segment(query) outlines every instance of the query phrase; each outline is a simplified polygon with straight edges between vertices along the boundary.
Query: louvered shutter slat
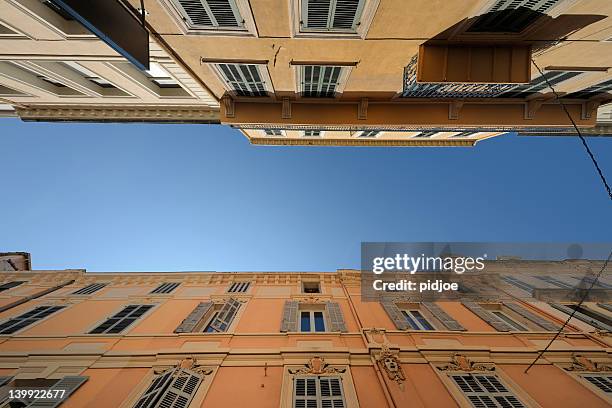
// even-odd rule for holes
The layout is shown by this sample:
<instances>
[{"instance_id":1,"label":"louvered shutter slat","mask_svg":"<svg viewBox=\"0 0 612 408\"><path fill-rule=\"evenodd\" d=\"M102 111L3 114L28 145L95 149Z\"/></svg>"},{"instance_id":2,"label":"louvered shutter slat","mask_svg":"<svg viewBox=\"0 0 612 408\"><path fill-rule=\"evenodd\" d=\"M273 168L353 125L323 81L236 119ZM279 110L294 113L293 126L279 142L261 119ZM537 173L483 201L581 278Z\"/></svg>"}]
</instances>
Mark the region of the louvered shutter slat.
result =
<instances>
[{"instance_id":1,"label":"louvered shutter slat","mask_svg":"<svg viewBox=\"0 0 612 408\"><path fill-rule=\"evenodd\" d=\"M328 315L330 319L330 331L335 332L347 332L347 329L343 314L339 304L336 302L326 302L326 307Z\"/></svg>"},{"instance_id":2,"label":"louvered shutter slat","mask_svg":"<svg viewBox=\"0 0 612 408\"><path fill-rule=\"evenodd\" d=\"M55 384L51 388L51 390L65 390L63 398L59 400L42 400L36 401L32 403L27 406L29 408L55 408L60 406L62 402L69 398L82 384L88 380L88 377L84 376L65 376Z\"/></svg>"},{"instance_id":3,"label":"louvered shutter slat","mask_svg":"<svg viewBox=\"0 0 612 408\"><path fill-rule=\"evenodd\" d=\"M462 304L498 331L503 332L507 332L513 330L510 326L482 307L476 303L471 301L462 301Z\"/></svg>"},{"instance_id":4,"label":"louvered shutter slat","mask_svg":"<svg viewBox=\"0 0 612 408\"><path fill-rule=\"evenodd\" d=\"M357 14L360 4L360 0L336 0L335 8L334 10L332 27L336 29L355 29L357 22Z\"/></svg>"},{"instance_id":5,"label":"louvered shutter slat","mask_svg":"<svg viewBox=\"0 0 612 408\"><path fill-rule=\"evenodd\" d=\"M556 331L560 328L558 326L550 322L546 319L537 315L536 313L530 311L524 307L516 303L509 302L503 304L511 310L523 317L539 326L548 331Z\"/></svg>"},{"instance_id":6,"label":"louvered shutter slat","mask_svg":"<svg viewBox=\"0 0 612 408\"><path fill-rule=\"evenodd\" d=\"M187 369L180 369L175 373L174 377L168 387L161 396L159 402L156 406L160 408L188 408L190 403L194 396L203 378L203 375Z\"/></svg>"},{"instance_id":7,"label":"louvered shutter slat","mask_svg":"<svg viewBox=\"0 0 612 408\"><path fill-rule=\"evenodd\" d=\"M380 302L381 304L395 325L397 329L402 330L406 330L410 328L408 323L403 315L400 310L395 303L396 302L390 301L385 300Z\"/></svg>"},{"instance_id":8,"label":"louvered shutter slat","mask_svg":"<svg viewBox=\"0 0 612 408\"><path fill-rule=\"evenodd\" d=\"M209 311L214 304L211 302L200 302L196 307L181 323L175 330L175 333L188 333L194 331L195 327L200 321Z\"/></svg>"},{"instance_id":9,"label":"louvered shutter slat","mask_svg":"<svg viewBox=\"0 0 612 408\"><path fill-rule=\"evenodd\" d=\"M466 329L454 319L440 308L438 305L433 302L422 302L423 306L431 313L448 329L454 331L465 331Z\"/></svg>"},{"instance_id":10,"label":"louvered shutter slat","mask_svg":"<svg viewBox=\"0 0 612 408\"><path fill-rule=\"evenodd\" d=\"M283 315L281 325L281 332L298 332L298 324L297 320L298 316L298 301L285 301L283 311Z\"/></svg>"}]
</instances>

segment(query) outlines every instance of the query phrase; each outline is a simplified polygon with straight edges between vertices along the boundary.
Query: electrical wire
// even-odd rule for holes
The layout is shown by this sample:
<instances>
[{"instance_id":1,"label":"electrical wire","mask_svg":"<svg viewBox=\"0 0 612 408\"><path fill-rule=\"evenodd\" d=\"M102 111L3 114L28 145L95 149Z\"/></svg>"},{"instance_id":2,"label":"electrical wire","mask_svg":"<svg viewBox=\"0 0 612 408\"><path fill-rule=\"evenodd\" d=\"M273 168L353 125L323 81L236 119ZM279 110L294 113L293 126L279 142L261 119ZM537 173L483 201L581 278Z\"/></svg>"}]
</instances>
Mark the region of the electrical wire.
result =
<instances>
[{"instance_id":1,"label":"electrical wire","mask_svg":"<svg viewBox=\"0 0 612 408\"><path fill-rule=\"evenodd\" d=\"M538 361L549 348L561 333L566 326L573 317L588 296L590 292L597 282L603 272L612 258L612 251L611 251L604 263L602 268L597 274L591 281L590 287L584 291L580 300L567 319L559 329L555 335L543 350L539 352L537 356L531 364L525 369L524 373L528 373L529 369Z\"/></svg>"},{"instance_id":2,"label":"electrical wire","mask_svg":"<svg viewBox=\"0 0 612 408\"><path fill-rule=\"evenodd\" d=\"M580 130L573 119L566 106L561 99L559 95L542 71L533 58L531 60L534 65L544 79L546 83L553 93L556 99L562 107L568 118L572 124L578 135L586 151L595 167L598 174L611 201L612 199L612 191L596 159L593 154Z\"/></svg>"}]
</instances>

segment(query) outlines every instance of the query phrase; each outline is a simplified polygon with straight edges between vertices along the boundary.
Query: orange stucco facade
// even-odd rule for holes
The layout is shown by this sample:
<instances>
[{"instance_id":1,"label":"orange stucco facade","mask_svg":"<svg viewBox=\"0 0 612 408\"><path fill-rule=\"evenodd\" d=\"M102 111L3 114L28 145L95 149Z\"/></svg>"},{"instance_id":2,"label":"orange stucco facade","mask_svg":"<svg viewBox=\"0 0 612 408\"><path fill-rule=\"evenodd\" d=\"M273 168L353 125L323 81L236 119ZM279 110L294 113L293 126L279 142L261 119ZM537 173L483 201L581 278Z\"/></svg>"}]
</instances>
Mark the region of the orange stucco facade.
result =
<instances>
[{"instance_id":1,"label":"orange stucco facade","mask_svg":"<svg viewBox=\"0 0 612 408\"><path fill-rule=\"evenodd\" d=\"M335 272L262 272L90 273L83 270L41 271L2 271L3 282L24 281L20 285L0 293L4 306L0 315L0 377L24 383L75 376L86 379L60 406L64 407L134 407L157 376L181 366L200 376L187 405L168 405L172 407L296 407L294 381L299 378L341 378L342 402L342 407L468 407L474 402L453 381L454 375L495 376L523 406L530 407L608 407L612 402L611 394L584 379L590 375L610 379L612 345L609 332L574 318L550 348L526 375L525 369L556 333L535 325L536 318L526 319L506 309L505 314L524 327L520 330L500 331L460 302L437 302L439 308L464 329L460 331L449 330L439 321L440 314L430 313L421 305L401 306L406 310L420 310L432 329L400 328L381 303L361 301L360 271L342 269ZM146 313L117 332L93 333L97 328L128 305L152 305ZM56 305L64 308L17 331L7 332L6 326L19 316L38 307ZM307 332L287 314L288 304L295 304L300 313L321 312L326 330ZM560 325L566 317L561 311L519 297L514 301L553 325ZM224 331L207 331L214 317L231 298L240 304ZM605 324L611 313L595 301L583 305L603 316L599 324ZM211 310L198 316L201 322L184 331L200 305L209 305ZM538 274L539 264L515 261L524 274ZM566 261L557 263L561 272L589 266ZM167 282L179 284L168 293L151 293L156 287ZM91 294L74 293L97 282L105 285ZM22 294L36 294L55 286L56 290L24 302ZM244 291L230 292L234 284L248 282ZM318 293L305 293L306 283L315 285Z\"/></svg>"}]
</instances>

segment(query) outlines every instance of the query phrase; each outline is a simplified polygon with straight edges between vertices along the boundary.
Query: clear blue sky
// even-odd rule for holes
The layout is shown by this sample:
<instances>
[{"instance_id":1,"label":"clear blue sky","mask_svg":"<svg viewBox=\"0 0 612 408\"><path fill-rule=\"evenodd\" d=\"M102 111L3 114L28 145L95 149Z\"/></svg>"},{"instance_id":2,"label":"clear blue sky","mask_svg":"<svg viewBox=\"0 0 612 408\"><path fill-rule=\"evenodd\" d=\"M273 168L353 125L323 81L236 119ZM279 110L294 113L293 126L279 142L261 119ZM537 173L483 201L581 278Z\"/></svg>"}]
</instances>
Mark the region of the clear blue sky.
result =
<instances>
[{"instance_id":1,"label":"clear blue sky","mask_svg":"<svg viewBox=\"0 0 612 408\"><path fill-rule=\"evenodd\" d=\"M474 148L402 148L280 147L252 146L238 131L222 126L193 125L24 123L15 119L0 120L0 176L2 191L0 202L0 250L32 252L34 269L86 268L91 271L166 271L177 270L308 271L360 266L360 241L457 241L608 242L612 240L612 206L578 139L505 136L482 142ZM612 138L589 139L607 177L612 179Z\"/></svg>"}]
</instances>

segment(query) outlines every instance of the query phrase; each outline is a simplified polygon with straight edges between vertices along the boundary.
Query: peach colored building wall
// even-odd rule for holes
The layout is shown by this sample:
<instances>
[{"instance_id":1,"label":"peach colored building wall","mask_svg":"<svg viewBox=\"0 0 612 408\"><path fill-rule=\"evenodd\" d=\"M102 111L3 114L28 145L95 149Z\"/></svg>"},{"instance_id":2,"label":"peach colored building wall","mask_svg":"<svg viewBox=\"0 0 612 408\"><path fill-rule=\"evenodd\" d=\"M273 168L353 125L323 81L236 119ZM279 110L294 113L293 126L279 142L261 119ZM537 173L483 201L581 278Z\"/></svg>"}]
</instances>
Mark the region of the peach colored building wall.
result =
<instances>
[{"instance_id":1,"label":"peach colored building wall","mask_svg":"<svg viewBox=\"0 0 612 408\"><path fill-rule=\"evenodd\" d=\"M13 301L21 298L17 289L38 292L74 280L72 284L0 313L0 325L39 306L62 305L67 307L17 332L0 334L0 374L22 381L80 376L88 378L62 406L73 407L82 406L132 408L157 375L180 367L202 377L191 403L192 407L292 407L293 381L300 375L340 378L346 407L469 407L469 402L450 377L453 373L495 375L527 406L602 407L612 403L610 397L584 380L585 373L609 376L611 342L608 334L584 322L572 322L528 375L523 373L525 367L554 336L554 332L531 327L528 331L500 332L460 303L438 302L438 306L467 330L449 331L433 315L425 314L436 330L401 330L380 303L362 301L360 271L344 270L328 273L198 273L88 273L79 270L2 272L2 282L25 280L25 284L3 293L4 298ZM237 313L225 332L203 333L204 324L210 313L201 318L199 332L174 332L202 302L218 312L231 298L240 303ZM299 325L282 332L286 302L293 302L300 310L318 310L325 314L326 332L300 332ZM119 333L89 334L92 329L127 306L153 304L145 315ZM568 263L530 264L518 262L515 266L499 263L498 268L526 274L560 272L574 273L581 268L598 265ZM563 313L547 305L523 303L529 310L552 323L561 324ZM89 295L76 295L72 292L96 282L107 283L103 289ZM329 308L336 304L345 326L331 332L333 320ZM180 284L172 293L156 294L150 292L165 282L175 282ZM302 293L303 282L319 282L320 293ZM247 291L229 293L235 282L250 282ZM608 310L589 301L585 306L610 317ZM387 365L389 361L402 368L398 371ZM517 288L507 287L509 294Z\"/></svg>"}]
</instances>

